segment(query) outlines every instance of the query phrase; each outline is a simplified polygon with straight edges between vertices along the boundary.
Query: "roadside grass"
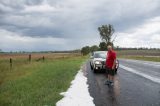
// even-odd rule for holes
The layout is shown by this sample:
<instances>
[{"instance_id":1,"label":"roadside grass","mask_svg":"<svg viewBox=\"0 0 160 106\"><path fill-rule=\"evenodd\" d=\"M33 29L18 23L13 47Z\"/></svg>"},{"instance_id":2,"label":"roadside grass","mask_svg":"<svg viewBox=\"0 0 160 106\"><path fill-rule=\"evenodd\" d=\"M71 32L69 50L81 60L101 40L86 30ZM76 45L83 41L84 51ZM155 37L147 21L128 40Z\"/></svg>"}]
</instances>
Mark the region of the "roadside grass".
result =
<instances>
[{"instance_id":1,"label":"roadside grass","mask_svg":"<svg viewBox=\"0 0 160 106\"><path fill-rule=\"evenodd\" d=\"M157 49L153 50L118 50L116 51L117 53L118 58L132 59L139 60L149 61L160 62L160 50L159 49L155 50Z\"/></svg>"},{"instance_id":2,"label":"roadside grass","mask_svg":"<svg viewBox=\"0 0 160 106\"><path fill-rule=\"evenodd\" d=\"M5 59L0 59L0 106L54 106L56 102L62 98L62 96L58 93L66 91L70 84L80 67L82 63L83 62L87 59L86 57L78 56L72 57L55 59L53 60L45 60L45 62L40 61L38 62L33 61L32 63L27 63L26 61L25 63L23 59L16 60L20 62L19 63L15 63L13 67L14 68L10 70L8 67L8 61Z\"/></svg>"},{"instance_id":3,"label":"roadside grass","mask_svg":"<svg viewBox=\"0 0 160 106\"><path fill-rule=\"evenodd\" d=\"M158 50L117 50L118 55L121 56L127 56L125 55L134 56L160 56L160 49L156 49Z\"/></svg>"},{"instance_id":4,"label":"roadside grass","mask_svg":"<svg viewBox=\"0 0 160 106\"><path fill-rule=\"evenodd\" d=\"M134 56L132 55L128 56L130 55L124 56L125 55L121 56L118 56L118 58L131 59L140 60L149 61L160 62L160 56Z\"/></svg>"}]
</instances>

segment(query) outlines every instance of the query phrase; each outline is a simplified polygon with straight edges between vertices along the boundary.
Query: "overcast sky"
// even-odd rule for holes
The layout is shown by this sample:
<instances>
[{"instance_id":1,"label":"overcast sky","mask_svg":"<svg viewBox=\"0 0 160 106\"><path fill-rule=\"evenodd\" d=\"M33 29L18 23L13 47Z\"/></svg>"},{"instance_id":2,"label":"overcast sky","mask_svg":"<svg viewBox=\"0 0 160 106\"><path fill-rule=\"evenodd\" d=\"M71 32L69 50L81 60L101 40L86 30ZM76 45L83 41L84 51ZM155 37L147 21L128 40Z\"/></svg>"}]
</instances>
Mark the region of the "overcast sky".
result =
<instances>
[{"instance_id":1,"label":"overcast sky","mask_svg":"<svg viewBox=\"0 0 160 106\"><path fill-rule=\"evenodd\" d=\"M70 50L80 48L87 45L98 45L101 40L97 28L103 24L111 24L115 27L115 32L113 38L116 36L115 43L116 46L125 47L151 47L160 48L160 0L97 0L0 0L0 48L4 51L29 51L52 50Z\"/></svg>"}]
</instances>

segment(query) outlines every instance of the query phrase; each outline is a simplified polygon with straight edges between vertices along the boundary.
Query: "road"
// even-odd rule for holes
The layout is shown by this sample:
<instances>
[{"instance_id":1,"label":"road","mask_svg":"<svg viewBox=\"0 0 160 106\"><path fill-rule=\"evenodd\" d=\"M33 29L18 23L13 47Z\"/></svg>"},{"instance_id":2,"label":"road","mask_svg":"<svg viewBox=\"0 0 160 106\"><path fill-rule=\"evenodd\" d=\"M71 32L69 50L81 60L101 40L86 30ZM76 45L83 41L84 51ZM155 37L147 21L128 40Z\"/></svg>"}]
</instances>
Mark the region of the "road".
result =
<instances>
[{"instance_id":1,"label":"road","mask_svg":"<svg viewBox=\"0 0 160 106\"><path fill-rule=\"evenodd\" d=\"M120 66L117 74L114 81L115 82L113 87L109 87L106 85L104 85L106 78L104 73L93 73L93 72L90 68L89 62L87 62L84 68L84 72L85 72L88 79L89 89L90 95L94 98L94 102L96 106L160 106L160 63L131 60L120 59L119 62L120 62Z\"/></svg>"}]
</instances>

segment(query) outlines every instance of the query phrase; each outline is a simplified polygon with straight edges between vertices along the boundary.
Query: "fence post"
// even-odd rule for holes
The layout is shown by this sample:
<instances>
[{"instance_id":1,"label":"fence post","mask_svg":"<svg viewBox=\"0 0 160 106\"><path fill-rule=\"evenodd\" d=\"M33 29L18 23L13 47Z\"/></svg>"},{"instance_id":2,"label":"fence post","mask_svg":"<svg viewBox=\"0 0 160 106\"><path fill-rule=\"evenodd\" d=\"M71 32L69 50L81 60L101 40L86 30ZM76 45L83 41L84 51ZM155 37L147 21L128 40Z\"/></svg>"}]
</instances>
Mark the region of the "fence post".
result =
<instances>
[{"instance_id":1,"label":"fence post","mask_svg":"<svg viewBox=\"0 0 160 106\"><path fill-rule=\"evenodd\" d=\"M10 69L12 69L12 58L10 58Z\"/></svg>"},{"instance_id":2,"label":"fence post","mask_svg":"<svg viewBox=\"0 0 160 106\"><path fill-rule=\"evenodd\" d=\"M31 62L31 54L29 54L29 62Z\"/></svg>"},{"instance_id":3,"label":"fence post","mask_svg":"<svg viewBox=\"0 0 160 106\"><path fill-rule=\"evenodd\" d=\"M44 63L45 57L43 56L42 58Z\"/></svg>"}]
</instances>

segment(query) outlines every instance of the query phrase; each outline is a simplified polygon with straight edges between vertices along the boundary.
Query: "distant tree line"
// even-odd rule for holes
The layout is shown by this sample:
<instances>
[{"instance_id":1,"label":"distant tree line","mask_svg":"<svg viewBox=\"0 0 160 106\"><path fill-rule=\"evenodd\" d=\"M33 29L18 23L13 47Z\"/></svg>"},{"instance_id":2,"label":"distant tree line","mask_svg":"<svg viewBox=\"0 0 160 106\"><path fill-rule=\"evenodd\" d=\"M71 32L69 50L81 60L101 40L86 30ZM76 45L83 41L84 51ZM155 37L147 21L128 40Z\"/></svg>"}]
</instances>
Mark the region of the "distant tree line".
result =
<instances>
[{"instance_id":1,"label":"distant tree line","mask_svg":"<svg viewBox=\"0 0 160 106\"><path fill-rule=\"evenodd\" d=\"M71 50L57 51L13 51L5 52L1 50L0 53L18 53L16 54L20 53L24 54L24 53L28 54L29 53L80 53L81 51L81 49L74 49L76 50Z\"/></svg>"},{"instance_id":2,"label":"distant tree line","mask_svg":"<svg viewBox=\"0 0 160 106\"><path fill-rule=\"evenodd\" d=\"M34 52L33 50L33 52L21 51L15 51L5 52L1 50L0 53L28 53L26 54L31 53L81 53L82 55L86 55L90 53L90 52L97 51L103 51L107 50L107 47L105 43L104 42L100 42L99 46L95 45L91 46L87 46L83 47L80 49L73 50L63 51L38 51ZM145 47L133 48L129 48L116 46L115 48L114 46L114 50L118 50L116 51L121 50L160 50L160 48L149 48Z\"/></svg>"},{"instance_id":3,"label":"distant tree line","mask_svg":"<svg viewBox=\"0 0 160 106\"><path fill-rule=\"evenodd\" d=\"M130 48L124 47L120 47L118 46L113 48L116 50L160 50L160 48L155 48L143 47L136 47L138 48L134 47L132 48L131 46Z\"/></svg>"},{"instance_id":4,"label":"distant tree line","mask_svg":"<svg viewBox=\"0 0 160 106\"><path fill-rule=\"evenodd\" d=\"M86 55L90 53L90 52L99 51L106 51L107 49L107 44L104 42L100 42L99 46L95 45L91 46L88 46L82 47L81 51L82 55ZM116 48L114 45L114 50L118 51L121 50L160 50L160 48L151 48L143 47L135 48L137 47L133 48L128 48L116 46Z\"/></svg>"}]
</instances>

